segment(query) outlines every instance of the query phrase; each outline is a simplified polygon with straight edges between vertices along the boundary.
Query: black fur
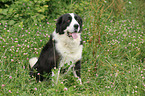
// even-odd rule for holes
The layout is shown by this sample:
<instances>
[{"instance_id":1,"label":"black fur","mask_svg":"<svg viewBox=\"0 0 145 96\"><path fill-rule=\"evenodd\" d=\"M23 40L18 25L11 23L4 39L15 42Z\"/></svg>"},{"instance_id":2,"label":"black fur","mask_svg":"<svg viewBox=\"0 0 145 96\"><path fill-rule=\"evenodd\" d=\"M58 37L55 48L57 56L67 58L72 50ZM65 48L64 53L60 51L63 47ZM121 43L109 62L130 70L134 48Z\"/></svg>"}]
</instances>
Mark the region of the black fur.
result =
<instances>
[{"instance_id":1,"label":"black fur","mask_svg":"<svg viewBox=\"0 0 145 96\"><path fill-rule=\"evenodd\" d=\"M51 73L51 69L54 69L52 68L57 67L57 63L59 63L56 61L59 61L60 57L58 53L55 49L55 43L56 43L53 39L52 41L52 36L51 34L50 39L46 45L44 46L42 50L39 58L37 62L33 67L30 72L30 76L33 77L31 76L36 76L37 81L44 81L42 80L46 77L43 77L44 72L47 73L51 74L49 73ZM35 74L34 70L35 68L37 72ZM39 74L40 72L40 76Z\"/></svg>"},{"instance_id":2,"label":"black fur","mask_svg":"<svg viewBox=\"0 0 145 96\"><path fill-rule=\"evenodd\" d=\"M81 60L78 60L80 61L76 62L74 69L76 71L77 77L78 75L81 79L81 73L80 75L81 67Z\"/></svg>"}]
</instances>

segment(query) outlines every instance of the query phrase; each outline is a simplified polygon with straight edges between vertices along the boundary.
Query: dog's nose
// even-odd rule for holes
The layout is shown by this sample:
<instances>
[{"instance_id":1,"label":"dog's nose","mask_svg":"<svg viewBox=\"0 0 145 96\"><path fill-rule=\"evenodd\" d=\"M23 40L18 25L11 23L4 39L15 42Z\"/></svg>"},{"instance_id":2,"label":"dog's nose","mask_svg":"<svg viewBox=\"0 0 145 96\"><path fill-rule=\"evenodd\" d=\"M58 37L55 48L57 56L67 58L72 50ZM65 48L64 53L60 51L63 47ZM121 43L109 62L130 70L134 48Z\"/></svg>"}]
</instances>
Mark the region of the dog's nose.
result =
<instances>
[{"instance_id":1,"label":"dog's nose","mask_svg":"<svg viewBox=\"0 0 145 96\"><path fill-rule=\"evenodd\" d=\"M79 25L77 24L75 24L74 27L76 29L78 29Z\"/></svg>"}]
</instances>

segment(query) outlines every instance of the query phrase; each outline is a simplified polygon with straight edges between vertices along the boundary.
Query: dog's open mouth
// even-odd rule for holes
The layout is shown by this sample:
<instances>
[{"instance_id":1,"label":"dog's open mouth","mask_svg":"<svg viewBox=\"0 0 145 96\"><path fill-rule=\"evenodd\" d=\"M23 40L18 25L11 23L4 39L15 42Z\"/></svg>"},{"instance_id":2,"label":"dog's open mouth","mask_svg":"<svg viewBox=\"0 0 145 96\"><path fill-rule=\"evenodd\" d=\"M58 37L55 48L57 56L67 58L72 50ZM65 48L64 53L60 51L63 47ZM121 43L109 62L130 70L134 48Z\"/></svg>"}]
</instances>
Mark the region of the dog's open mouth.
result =
<instances>
[{"instance_id":1,"label":"dog's open mouth","mask_svg":"<svg viewBox=\"0 0 145 96\"><path fill-rule=\"evenodd\" d=\"M73 39L77 39L78 37L78 33L73 33L67 32L68 37L72 37Z\"/></svg>"}]
</instances>

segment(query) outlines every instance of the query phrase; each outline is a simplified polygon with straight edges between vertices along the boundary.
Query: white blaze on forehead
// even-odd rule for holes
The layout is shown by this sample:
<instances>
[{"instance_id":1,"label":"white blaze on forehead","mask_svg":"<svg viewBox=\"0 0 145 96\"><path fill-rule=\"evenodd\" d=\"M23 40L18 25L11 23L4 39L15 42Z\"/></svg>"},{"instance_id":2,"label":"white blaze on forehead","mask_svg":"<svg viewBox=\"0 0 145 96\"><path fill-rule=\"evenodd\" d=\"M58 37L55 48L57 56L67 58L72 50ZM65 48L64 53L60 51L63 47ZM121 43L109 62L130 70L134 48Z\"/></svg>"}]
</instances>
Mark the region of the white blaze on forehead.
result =
<instances>
[{"instance_id":1,"label":"white blaze on forehead","mask_svg":"<svg viewBox=\"0 0 145 96\"><path fill-rule=\"evenodd\" d=\"M73 18L74 18L74 13L69 13Z\"/></svg>"},{"instance_id":2,"label":"white blaze on forehead","mask_svg":"<svg viewBox=\"0 0 145 96\"><path fill-rule=\"evenodd\" d=\"M66 32L74 32L75 30L74 26L75 24L79 25L79 24L75 18L73 17L75 17L74 13L69 13L72 18L72 19L69 26L63 31ZM80 29L80 25L77 30L78 33Z\"/></svg>"},{"instance_id":3,"label":"white blaze on forehead","mask_svg":"<svg viewBox=\"0 0 145 96\"><path fill-rule=\"evenodd\" d=\"M78 24L79 26L79 24L74 17L75 17L74 13L70 13L70 14L72 18L71 24L69 25L72 25L74 27L75 24Z\"/></svg>"}]
</instances>

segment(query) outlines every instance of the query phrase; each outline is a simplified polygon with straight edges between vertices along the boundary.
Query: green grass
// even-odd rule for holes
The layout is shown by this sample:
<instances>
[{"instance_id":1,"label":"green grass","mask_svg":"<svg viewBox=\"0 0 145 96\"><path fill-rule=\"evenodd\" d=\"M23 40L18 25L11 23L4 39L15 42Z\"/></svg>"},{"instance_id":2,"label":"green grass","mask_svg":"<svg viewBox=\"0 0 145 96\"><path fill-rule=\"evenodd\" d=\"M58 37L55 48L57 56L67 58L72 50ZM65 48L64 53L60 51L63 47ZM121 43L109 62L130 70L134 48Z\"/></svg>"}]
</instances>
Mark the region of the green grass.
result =
<instances>
[{"instance_id":1,"label":"green grass","mask_svg":"<svg viewBox=\"0 0 145 96\"><path fill-rule=\"evenodd\" d=\"M45 22L40 22L26 26L22 25L8 26L7 23L3 24L0 21L0 27L1 31L0 38L0 46L1 44L0 53L1 56L0 61L0 96L17 96L15 95L24 96L58 96L62 95L78 96L82 95L89 96L91 95L96 96L135 96L143 96L145 93L145 44L144 40L145 40L144 30L145 26L144 21L145 12L143 4L145 4L145 2L140 0L130 0L131 4L126 1L124 7L121 12L117 9L116 14L111 11L115 7L109 7L106 5L101 6L96 4L92 6L88 6L88 10L82 14L80 14L83 19L84 23L82 36L84 44L82 63L82 68L81 72L83 85L79 85L71 72L68 76L61 76L57 85L53 86L50 81L46 81L38 83L37 84L35 78L30 78L29 73L30 68L28 62L29 58L34 57L38 57L40 53L42 48L46 43L49 39L49 35L54 31L55 27L55 17L53 20L49 20ZM103 12L100 10L104 8L104 9L108 10ZM100 9L97 7L100 6ZM99 1L95 1L96 3Z\"/></svg>"}]
</instances>

